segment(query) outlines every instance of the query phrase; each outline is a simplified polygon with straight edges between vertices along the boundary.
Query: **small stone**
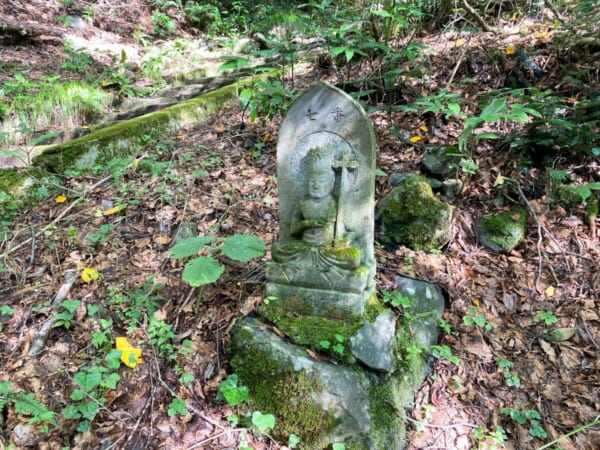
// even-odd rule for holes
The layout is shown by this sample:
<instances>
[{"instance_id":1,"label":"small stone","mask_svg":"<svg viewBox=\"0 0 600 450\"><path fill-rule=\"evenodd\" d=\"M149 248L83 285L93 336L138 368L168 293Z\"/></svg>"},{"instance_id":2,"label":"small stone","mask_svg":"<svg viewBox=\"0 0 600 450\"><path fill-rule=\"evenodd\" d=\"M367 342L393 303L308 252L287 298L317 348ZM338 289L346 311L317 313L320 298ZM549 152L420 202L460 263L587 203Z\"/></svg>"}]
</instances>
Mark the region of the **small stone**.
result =
<instances>
[{"instance_id":1,"label":"small stone","mask_svg":"<svg viewBox=\"0 0 600 450\"><path fill-rule=\"evenodd\" d=\"M456 179L447 179L442 182L442 191L444 195L447 199L453 199L457 197L460 193L464 184L460 180Z\"/></svg>"},{"instance_id":2,"label":"small stone","mask_svg":"<svg viewBox=\"0 0 600 450\"><path fill-rule=\"evenodd\" d=\"M485 247L497 253L503 252L508 253L520 244L525 234L525 227L526 213L522 208L518 208L511 211L499 214L483 216L478 219L475 225L478 241Z\"/></svg>"},{"instance_id":3,"label":"small stone","mask_svg":"<svg viewBox=\"0 0 600 450\"><path fill-rule=\"evenodd\" d=\"M442 178L450 174L455 171L460 161L460 156L457 155L458 151L455 147L429 147L424 150L423 157L421 163L425 171L428 173Z\"/></svg>"},{"instance_id":4,"label":"small stone","mask_svg":"<svg viewBox=\"0 0 600 450\"><path fill-rule=\"evenodd\" d=\"M392 311L386 310L377 317L373 323L367 322L358 331L354 336L350 337L351 351L356 358L365 365L374 369L389 372L393 369L393 343L395 332L395 317Z\"/></svg>"},{"instance_id":5,"label":"small stone","mask_svg":"<svg viewBox=\"0 0 600 450\"><path fill-rule=\"evenodd\" d=\"M19 424L14 427L11 440L17 445L23 447L28 447L34 445L33 439L34 441L35 430L34 426L30 424Z\"/></svg>"}]
</instances>

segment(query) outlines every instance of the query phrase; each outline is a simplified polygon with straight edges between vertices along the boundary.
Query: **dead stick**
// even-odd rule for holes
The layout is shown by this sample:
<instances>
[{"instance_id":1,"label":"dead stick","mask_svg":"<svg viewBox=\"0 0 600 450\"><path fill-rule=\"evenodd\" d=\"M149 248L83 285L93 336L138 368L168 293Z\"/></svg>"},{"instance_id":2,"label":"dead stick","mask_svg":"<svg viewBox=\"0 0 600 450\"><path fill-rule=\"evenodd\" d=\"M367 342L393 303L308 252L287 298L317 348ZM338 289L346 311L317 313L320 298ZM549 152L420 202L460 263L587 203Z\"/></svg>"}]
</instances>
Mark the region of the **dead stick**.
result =
<instances>
[{"instance_id":1,"label":"dead stick","mask_svg":"<svg viewBox=\"0 0 600 450\"><path fill-rule=\"evenodd\" d=\"M51 305L51 316L46 321L34 339L28 353L29 356L35 356L41 352L45 346L50 331L53 327L55 322L53 313L56 312L61 303L66 297L75 281L75 272L72 270L68 270L64 272L65 281L58 291Z\"/></svg>"},{"instance_id":2,"label":"dead stick","mask_svg":"<svg viewBox=\"0 0 600 450\"><path fill-rule=\"evenodd\" d=\"M465 0L461 0L462 5L469 15L471 15L474 19L481 27L485 32L491 32L495 33L497 31L493 27L489 26L477 11Z\"/></svg>"}]
</instances>

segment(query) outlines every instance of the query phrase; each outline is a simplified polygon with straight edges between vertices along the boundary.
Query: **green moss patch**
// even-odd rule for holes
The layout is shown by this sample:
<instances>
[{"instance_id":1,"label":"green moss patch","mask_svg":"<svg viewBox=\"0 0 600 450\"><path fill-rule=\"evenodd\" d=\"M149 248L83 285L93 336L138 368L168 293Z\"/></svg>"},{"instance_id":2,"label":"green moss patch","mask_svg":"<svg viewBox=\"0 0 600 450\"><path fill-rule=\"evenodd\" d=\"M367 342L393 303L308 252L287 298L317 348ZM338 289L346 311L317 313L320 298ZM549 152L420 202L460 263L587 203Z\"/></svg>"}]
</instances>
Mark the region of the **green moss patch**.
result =
<instances>
[{"instance_id":1,"label":"green moss patch","mask_svg":"<svg viewBox=\"0 0 600 450\"><path fill-rule=\"evenodd\" d=\"M0 170L0 219L9 219L23 209L31 207L39 203L52 194L57 191L61 181L56 177L41 169L40 168L30 168L15 170L14 169Z\"/></svg>"},{"instance_id":2,"label":"green moss patch","mask_svg":"<svg viewBox=\"0 0 600 450\"><path fill-rule=\"evenodd\" d=\"M525 232L526 211L521 208L517 208L510 211L499 214L484 216L480 218L476 223L476 230L479 241L486 247L496 252L509 252L517 246L523 239Z\"/></svg>"},{"instance_id":3,"label":"green moss patch","mask_svg":"<svg viewBox=\"0 0 600 450\"><path fill-rule=\"evenodd\" d=\"M347 338L353 335L363 325L363 320L346 321L314 316L299 316L291 313L279 307L270 304L268 305L262 305L259 309L259 314L274 325L295 343L299 345L307 346L315 350L322 351L325 349L318 343L322 341L336 342L335 334L337 334Z\"/></svg>"},{"instance_id":4,"label":"green moss patch","mask_svg":"<svg viewBox=\"0 0 600 450\"><path fill-rule=\"evenodd\" d=\"M318 382L307 377L302 371L282 370L280 365L268 356L270 355L257 345L247 345L252 339L251 334L243 330L234 335L233 348L238 349L231 363L239 377L241 383L247 386L250 392L249 405L252 409L267 413L274 414L276 418L276 425L272 433L277 440L285 442L292 432L302 438L300 449L311 449L322 448L326 443L320 442L323 431L332 429L336 423L336 419L321 409L315 407L312 400L312 394L322 392L322 387ZM242 346L235 342L240 340L245 343Z\"/></svg>"}]
</instances>

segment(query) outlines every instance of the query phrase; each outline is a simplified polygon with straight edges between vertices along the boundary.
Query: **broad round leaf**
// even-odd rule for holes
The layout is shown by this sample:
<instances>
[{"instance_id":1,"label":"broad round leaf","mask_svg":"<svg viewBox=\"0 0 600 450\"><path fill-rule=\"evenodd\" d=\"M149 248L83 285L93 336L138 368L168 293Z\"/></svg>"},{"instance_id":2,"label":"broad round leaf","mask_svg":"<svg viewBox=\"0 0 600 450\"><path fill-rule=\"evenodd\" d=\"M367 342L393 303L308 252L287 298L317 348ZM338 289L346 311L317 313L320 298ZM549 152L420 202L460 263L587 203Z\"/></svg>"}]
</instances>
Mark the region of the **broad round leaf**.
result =
<instances>
[{"instance_id":1,"label":"broad round leaf","mask_svg":"<svg viewBox=\"0 0 600 450\"><path fill-rule=\"evenodd\" d=\"M199 257L191 260L186 263L182 276L182 280L193 286L199 286L211 283L217 280L224 271L224 266L218 263L218 261L211 257Z\"/></svg>"},{"instance_id":2,"label":"broad round leaf","mask_svg":"<svg viewBox=\"0 0 600 450\"><path fill-rule=\"evenodd\" d=\"M189 238L183 240L174 245L168 252L169 256L175 259L180 259L197 254L197 253L202 246L208 244L212 241L212 236L197 236Z\"/></svg>"},{"instance_id":3,"label":"broad round leaf","mask_svg":"<svg viewBox=\"0 0 600 450\"><path fill-rule=\"evenodd\" d=\"M96 387L101 383L101 373L94 371L89 372L80 372L76 373L73 377L74 381L81 387L83 391L88 392L92 391Z\"/></svg>"},{"instance_id":4,"label":"broad round leaf","mask_svg":"<svg viewBox=\"0 0 600 450\"><path fill-rule=\"evenodd\" d=\"M274 428L275 424L275 417L271 414L263 414L259 411L254 411L252 415L252 424L258 428L262 432L266 431L266 430Z\"/></svg>"},{"instance_id":5,"label":"broad round leaf","mask_svg":"<svg viewBox=\"0 0 600 450\"><path fill-rule=\"evenodd\" d=\"M247 262L253 258L262 256L265 251L265 244L259 237L248 235L235 235L223 239L223 244L220 248L225 255L231 259L243 262Z\"/></svg>"}]
</instances>

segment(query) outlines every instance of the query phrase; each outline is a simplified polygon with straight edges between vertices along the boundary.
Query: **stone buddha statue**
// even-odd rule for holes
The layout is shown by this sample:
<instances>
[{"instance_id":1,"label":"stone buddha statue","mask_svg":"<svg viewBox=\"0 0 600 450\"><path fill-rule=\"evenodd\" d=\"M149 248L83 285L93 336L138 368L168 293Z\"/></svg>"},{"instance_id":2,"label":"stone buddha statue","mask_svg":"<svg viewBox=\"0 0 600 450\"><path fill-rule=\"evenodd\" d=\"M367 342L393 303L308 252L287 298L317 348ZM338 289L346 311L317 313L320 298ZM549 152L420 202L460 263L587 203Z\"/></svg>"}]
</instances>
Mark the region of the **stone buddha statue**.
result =
<instances>
[{"instance_id":1,"label":"stone buddha statue","mask_svg":"<svg viewBox=\"0 0 600 450\"><path fill-rule=\"evenodd\" d=\"M273 263L267 268L267 278L272 281L288 284L327 289L343 289L348 287L347 280L361 265L360 251L349 243L352 234L345 230L339 214L339 199L333 194L336 183L336 173L331 165L331 158L326 157L326 150L316 147L309 151L307 157L306 194L299 202L293 213L291 224L291 240L274 244L272 248Z\"/></svg>"}]
</instances>

